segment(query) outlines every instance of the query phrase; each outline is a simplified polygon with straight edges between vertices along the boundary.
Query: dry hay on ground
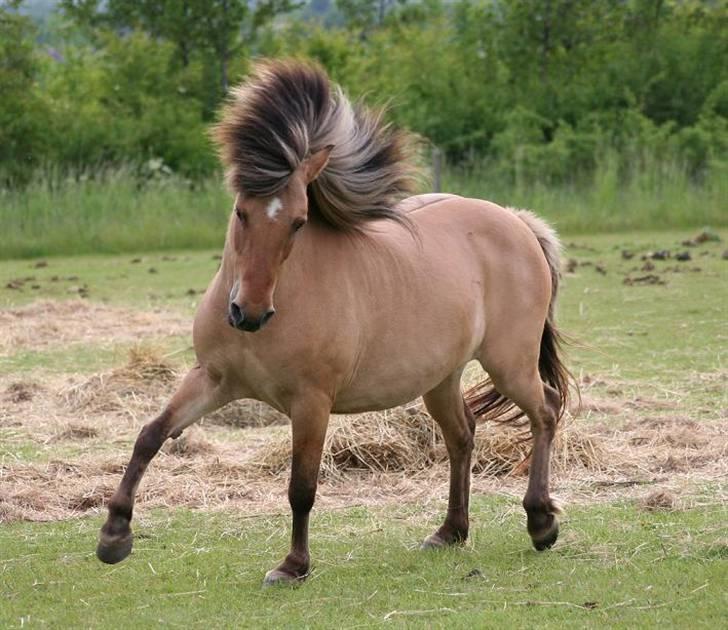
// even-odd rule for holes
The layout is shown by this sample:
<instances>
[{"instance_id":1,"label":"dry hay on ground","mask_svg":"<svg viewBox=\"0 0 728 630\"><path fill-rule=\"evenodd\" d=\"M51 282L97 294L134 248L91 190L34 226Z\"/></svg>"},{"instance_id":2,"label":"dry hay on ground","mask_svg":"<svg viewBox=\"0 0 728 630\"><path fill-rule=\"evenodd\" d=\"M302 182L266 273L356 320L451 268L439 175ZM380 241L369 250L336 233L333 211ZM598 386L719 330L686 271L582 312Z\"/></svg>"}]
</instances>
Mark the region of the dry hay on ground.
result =
<instances>
[{"instance_id":1,"label":"dry hay on ground","mask_svg":"<svg viewBox=\"0 0 728 630\"><path fill-rule=\"evenodd\" d=\"M146 415L156 415L161 411L181 381L184 372L158 351L146 346L137 346L130 349L127 363L122 367L96 374L69 386L61 392L62 401L69 410L88 415L115 413L136 418ZM204 422L239 427L264 426L286 423L287 418L263 403L251 400L240 400L231 403L207 416Z\"/></svg>"},{"instance_id":2,"label":"dry hay on ground","mask_svg":"<svg viewBox=\"0 0 728 630\"><path fill-rule=\"evenodd\" d=\"M325 442L321 471L324 478L341 479L349 472L400 472L416 474L447 462L447 453L444 441L437 425L422 408L409 406L378 413L369 413L332 418ZM472 460L474 475L500 477L512 474L522 474L526 471L530 450L530 440L523 440L523 429L488 423L477 427ZM577 466L590 470L599 470L607 464L604 454L593 438L570 425L560 431L553 445L553 466L558 470L567 470ZM287 470L290 459L291 448L288 436L282 436L278 442L271 441L259 455L257 463L263 471L276 474Z\"/></svg>"},{"instance_id":3,"label":"dry hay on ground","mask_svg":"<svg viewBox=\"0 0 728 630\"><path fill-rule=\"evenodd\" d=\"M365 413L352 416L334 416L330 422L322 458L321 473L324 478L339 478L348 471L371 472L418 472L431 465L436 459L436 450L439 440L434 421L425 413L417 409L401 407L389 411ZM275 475L286 471L289 465L291 450L289 436L283 435L277 440L271 440L256 459L256 463L262 472Z\"/></svg>"},{"instance_id":4,"label":"dry hay on ground","mask_svg":"<svg viewBox=\"0 0 728 630\"><path fill-rule=\"evenodd\" d=\"M61 395L65 404L71 411L98 414L123 411L130 406L149 408L151 403L158 402L160 397L171 394L173 385L179 376L173 365L164 357L144 347L135 347L130 350L128 362L123 367L95 375L66 389Z\"/></svg>"},{"instance_id":5,"label":"dry hay on ground","mask_svg":"<svg viewBox=\"0 0 728 630\"><path fill-rule=\"evenodd\" d=\"M180 377L174 367L160 355L136 348L126 366L68 384L68 377L44 377L43 382L0 379L0 422L5 444L0 462L0 520L48 520L66 518L97 510L106 502L117 485L140 425L159 410ZM673 508L686 504L680 487L728 480L728 427L725 422L697 422L673 413L673 405L647 399L620 400L621 386L612 386L608 402L595 396L586 399L589 421L567 417L554 443L553 466L556 492L573 500L646 495L643 485L674 498ZM238 428L245 413L256 417L251 425L280 422L281 416L247 400L186 433L179 441L168 443L152 465L140 491L139 506L182 506L210 509L233 506L252 512L284 509L290 450L289 428L276 426ZM332 418L322 465L322 505L377 504L388 501L446 499L448 478L446 450L438 428L419 403L385 412ZM519 428L489 423L478 425L473 456L474 492L495 491L521 495L524 488L531 442L521 441ZM36 462L13 454L13 445L30 443L41 452ZM646 509L666 509L664 500L645 502ZM718 489L711 500L724 500Z\"/></svg>"},{"instance_id":6,"label":"dry hay on ground","mask_svg":"<svg viewBox=\"0 0 728 630\"><path fill-rule=\"evenodd\" d=\"M9 355L18 350L35 351L79 343L89 343L98 344L99 340L109 343L134 342L141 338L161 337L175 335L187 335L191 333L191 324L188 316L167 312L142 311L90 302L76 299L67 301L43 300L18 308L0 310L0 356Z\"/></svg>"},{"instance_id":7,"label":"dry hay on ground","mask_svg":"<svg viewBox=\"0 0 728 630\"><path fill-rule=\"evenodd\" d=\"M268 405L259 401L247 399L232 402L205 417L205 423L210 423L241 428L250 427L258 427L288 424L288 418Z\"/></svg>"}]
</instances>

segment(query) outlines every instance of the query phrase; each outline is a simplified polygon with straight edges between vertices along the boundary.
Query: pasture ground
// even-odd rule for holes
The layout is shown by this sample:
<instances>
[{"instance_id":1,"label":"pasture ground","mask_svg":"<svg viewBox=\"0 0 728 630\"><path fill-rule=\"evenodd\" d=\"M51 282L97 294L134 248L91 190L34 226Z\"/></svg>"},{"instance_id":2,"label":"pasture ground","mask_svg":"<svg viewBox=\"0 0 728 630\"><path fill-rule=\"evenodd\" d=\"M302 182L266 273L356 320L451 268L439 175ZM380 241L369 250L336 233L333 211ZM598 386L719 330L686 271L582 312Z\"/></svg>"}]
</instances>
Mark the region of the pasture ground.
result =
<instances>
[{"instance_id":1,"label":"pasture ground","mask_svg":"<svg viewBox=\"0 0 728 630\"><path fill-rule=\"evenodd\" d=\"M581 343L571 350L571 362L583 390L583 410L567 420L558 449L553 491L566 504L561 539L551 551L539 554L530 548L520 501L526 485L516 466L523 453L508 451L495 426L480 426L478 432L483 449L473 483L472 538L465 547L432 554L418 552L415 545L438 525L444 513L447 471L437 444L432 447L433 465L417 470L348 470L334 461L323 480L312 523L313 574L300 589L260 589L262 575L286 552L289 521L285 496L287 427L259 404L240 405L202 423L178 448L169 448L156 459L144 481L136 513L135 553L120 566L98 564L93 553L106 499L114 489L140 426L159 409L181 372L193 360L189 341L190 315L218 263L213 252L199 252L3 261L0 279L0 626L105 626L299 625L353 627L360 625L503 626L715 626L728 612L725 584L728 579L728 374L725 363L728 260L722 258L727 243L709 239L694 246L680 245L698 231L565 238L567 271L560 307L560 325ZM370 420L380 422L419 415L417 407ZM372 455L375 468L400 461L390 452ZM332 426L348 440L343 419Z\"/></svg>"}]
</instances>

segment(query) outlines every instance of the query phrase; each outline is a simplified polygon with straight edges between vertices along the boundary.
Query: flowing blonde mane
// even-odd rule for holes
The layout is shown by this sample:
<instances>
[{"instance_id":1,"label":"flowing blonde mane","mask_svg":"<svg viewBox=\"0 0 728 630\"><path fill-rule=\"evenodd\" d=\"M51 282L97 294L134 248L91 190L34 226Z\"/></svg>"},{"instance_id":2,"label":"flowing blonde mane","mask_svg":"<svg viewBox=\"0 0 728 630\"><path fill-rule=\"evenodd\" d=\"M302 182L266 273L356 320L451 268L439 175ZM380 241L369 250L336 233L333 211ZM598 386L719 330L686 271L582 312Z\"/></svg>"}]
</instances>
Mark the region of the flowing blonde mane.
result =
<instances>
[{"instance_id":1,"label":"flowing blonde mane","mask_svg":"<svg viewBox=\"0 0 728 630\"><path fill-rule=\"evenodd\" d=\"M413 143L408 135L383 122L383 113L350 102L339 86L332 84L323 69L308 63L293 60L258 62L246 81L232 90L230 100L223 109L220 122L213 128L213 137L218 146L221 160L226 169L226 179L233 191L252 196L271 196L285 187L292 173L309 154L333 144L328 166L308 188L309 214L337 229L348 231L359 229L366 221L386 217L406 224L406 215L395 208L396 203L414 190L416 171L412 157Z\"/></svg>"}]
</instances>

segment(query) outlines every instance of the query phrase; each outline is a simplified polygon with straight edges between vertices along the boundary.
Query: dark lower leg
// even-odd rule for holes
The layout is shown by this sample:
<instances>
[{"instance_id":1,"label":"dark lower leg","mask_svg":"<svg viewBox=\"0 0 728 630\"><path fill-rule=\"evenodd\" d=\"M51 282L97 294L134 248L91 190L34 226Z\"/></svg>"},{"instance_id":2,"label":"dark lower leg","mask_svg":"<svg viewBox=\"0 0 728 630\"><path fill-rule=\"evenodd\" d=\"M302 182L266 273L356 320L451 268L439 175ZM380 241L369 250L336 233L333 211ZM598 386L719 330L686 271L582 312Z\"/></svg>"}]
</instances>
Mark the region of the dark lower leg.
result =
<instances>
[{"instance_id":1,"label":"dark lower leg","mask_svg":"<svg viewBox=\"0 0 728 630\"><path fill-rule=\"evenodd\" d=\"M107 563L115 563L125 558L131 550L132 540L130 525L133 509L135 492L150 460L156 455L166 438L165 428L170 414L165 412L153 421L143 427L136 441L131 459L119 487L110 500L108 506L109 512L107 520L102 528L97 553L98 558Z\"/></svg>"},{"instance_id":2,"label":"dark lower leg","mask_svg":"<svg viewBox=\"0 0 728 630\"><path fill-rule=\"evenodd\" d=\"M470 453L460 453L458 457L450 456L450 485L447 514L444 523L433 536L446 544L451 544L463 542L467 539L469 528L469 514L470 464Z\"/></svg>"},{"instance_id":3,"label":"dark lower leg","mask_svg":"<svg viewBox=\"0 0 728 630\"><path fill-rule=\"evenodd\" d=\"M330 404L307 406L292 414L292 455L291 476L288 493L292 514L292 526L291 549L281 564L266 575L264 583L269 584L296 581L304 578L309 574L310 560L308 539L309 516L315 500L320 463L328 420Z\"/></svg>"},{"instance_id":4,"label":"dark lower leg","mask_svg":"<svg viewBox=\"0 0 728 630\"><path fill-rule=\"evenodd\" d=\"M429 401L428 408L442 428L448 451L450 466L450 479L447 515L443 524L434 534L424 541L423 548L438 547L463 542L467 539L469 528L469 507L471 458L475 421L465 402L460 398L449 410L450 416L445 418L440 414L444 413L434 401Z\"/></svg>"},{"instance_id":5,"label":"dark lower leg","mask_svg":"<svg viewBox=\"0 0 728 630\"><path fill-rule=\"evenodd\" d=\"M289 501L292 511L292 525L291 548L285 559L274 571L277 577L297 579L305 577L308 573L310 567L309 540L309 516L315 500L317 474L312 486L303 481L300 471L298 477L294 476L292 466L292 476L289 488Z\"/></svg>"},{"instance_id":6,"label":"dark lower leg","mask_svg":"<svg viewBox=\"0 0 728 630\"><path fill-rule=\"evenodd\" d=\"M168 437L177 438L185 428L208 412L227 402L226 398L220 396L215 383L211 383L203 369L197 366L188 373L164 412L153 421L143 427L136 441L131 459L119 487L108 503L109 515L101 530L97 552L98 559L108 563L117 563L130 553L132 546L132 536L130 527L136 491L149 463L159 450Z\"/></svg>"},{"instance_id":7,"label":"dark lower leg","mask_svg":"<svg viewBox=\"0 0 728 630\"><path fill-rule=\"evenodd\" d=\"M546 400L545 409L534 415L531 424L533 436L533 450L529 470L529 479L527 491L523 501L523 505L527 513L527 526L534 545L539 551L552 546L558 535L558 521L557 516L558 510L550 498L549 489L549 477L551 446L556 426L556 415L550 400L552 388L546 387Z\"/></svg>"}]
</instances>

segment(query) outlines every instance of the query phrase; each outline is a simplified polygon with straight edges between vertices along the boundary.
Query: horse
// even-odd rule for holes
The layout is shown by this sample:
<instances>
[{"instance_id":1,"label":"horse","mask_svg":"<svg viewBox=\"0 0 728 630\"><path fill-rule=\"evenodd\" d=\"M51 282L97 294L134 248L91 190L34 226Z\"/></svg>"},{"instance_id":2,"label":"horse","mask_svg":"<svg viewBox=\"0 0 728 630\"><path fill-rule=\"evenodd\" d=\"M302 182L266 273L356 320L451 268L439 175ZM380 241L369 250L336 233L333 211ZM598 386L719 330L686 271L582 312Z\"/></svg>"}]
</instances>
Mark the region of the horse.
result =
<instances>
[{"instance_id":1,"label":"horse","mask_svg":"<svg viewBox=\"0 0 728 630\"><path fill-rule=\"evenodd\" d=\"M167 438L175 439L192 423L228 402L243 398L257 399L288 415L291 423L292 453L288 495L292 516L292 546L283 561L265 575L265 585L303 580L310 572L308 525L317 487L320 462L330 414L382 410L406 403L420 396L445 437L450 469L448 508L443 524L421 544L423 548L439 548L464 542L468 537L471 459L477 418L527 421L534 439L524 502L529 536L538 551L551 547L559 536L558 508L548 492L551 442L568 401L569 373L561 357L561 338L553 317L559 279L560 244L554 231L533 213L448 194L410 196L417 179L411 137L383 122L382 112L352 103L319 66L299 61L261 61L230 96L212 133L234 198L220 266L199 305L192 329L196 361L160 415L141 429L120 485L108 502L108 517L100 531L96 556L107 564L127 558L132 548L131 519L137 487L148 465ZM489 377L464 396L460 377L470 360L479 361Z\"/></svg>"}]
</instances>

